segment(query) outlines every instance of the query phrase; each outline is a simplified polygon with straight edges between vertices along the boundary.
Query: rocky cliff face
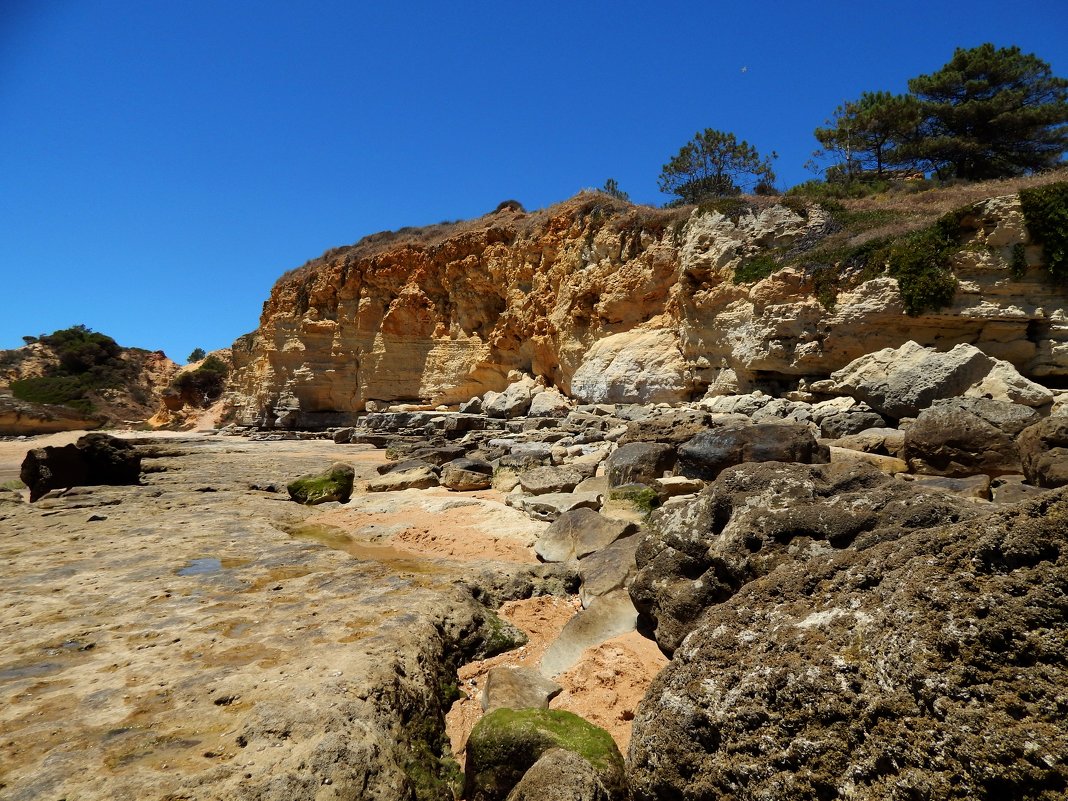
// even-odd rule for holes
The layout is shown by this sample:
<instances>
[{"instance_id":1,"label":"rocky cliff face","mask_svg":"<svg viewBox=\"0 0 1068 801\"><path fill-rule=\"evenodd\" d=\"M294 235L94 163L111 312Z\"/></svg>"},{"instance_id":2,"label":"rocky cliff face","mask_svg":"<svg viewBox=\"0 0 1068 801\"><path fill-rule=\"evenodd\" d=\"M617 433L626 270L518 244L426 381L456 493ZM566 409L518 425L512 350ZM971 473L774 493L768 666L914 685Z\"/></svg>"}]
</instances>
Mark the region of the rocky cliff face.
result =
<instances>
[{"instance_id":1,"label":"rocky cliff face","mask_svg":"<svg viewBox=\"0 0 1068 801\"><path fill-rule=\"evenodd\" d=\"M821 207L754 206L747 208L658 210L630 206L595 193L586 193L534 215L509 208L470 222L402 235L377 235L351 247L334 250L278 281L265 305L259 329L233 345L235 370L227 400L237 422L276 428L342 424L373 401L451 404L507 385L516 371L540 376L572 397L591 402L669 402L759 388L794 389L800 379L821 379L861 355L910 340L944 349L966 342L1014 365L1025 375L1049 381L1068 375L1068 333L1064 292L1046 281L1041 247L1032 243L1015 195L988 199L960 217L960 249L950 262L959 284L952 306L916 317L906 316L897 281L886 275L851 275L848 264L831 265L838 283L834 304L821 300L814 270L796 263L755 282L744 283L738 269L761 254L804 250L841 227Z\"/></svg>"}]
</instances>

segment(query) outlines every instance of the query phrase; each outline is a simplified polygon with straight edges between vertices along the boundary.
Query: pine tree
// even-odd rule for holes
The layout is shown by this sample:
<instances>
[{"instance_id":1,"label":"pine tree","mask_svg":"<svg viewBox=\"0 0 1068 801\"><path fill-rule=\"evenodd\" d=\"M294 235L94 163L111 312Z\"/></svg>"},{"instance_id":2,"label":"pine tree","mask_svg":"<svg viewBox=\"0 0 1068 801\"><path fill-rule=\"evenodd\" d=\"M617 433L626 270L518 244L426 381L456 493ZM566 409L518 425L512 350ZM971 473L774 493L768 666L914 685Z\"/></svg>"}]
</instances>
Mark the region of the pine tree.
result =
<instances>
[{"instance_id":1,"label":"pine tree","mask_svg":"<svg viewBox=\"0 0 1068 801\"><path fill-rule=\"evenodd\" d=\"M762 183L773 184L775 177L770 162L778 156L773 152L768 158L762 158L756 149L743 140L739 141L734 134L709 128L696 134L662 169L658 185L662 192L676 195L682 203L700 203L704 198L737 194L743 189Z\"/></svg>"},{"instance_id":2,"label":"pine tree","mask_svg":"<svg viewBox=\"0 0 1068 801\"><path fill-rule=\"evenodd\" d=\"M909 88L921 104L924 118L918 139L910 150L913 158L926 162L942 174L974 180L1023 174L1057 165L1068 145L1068 80L1053 76L1050 66L1033 54L1023 54L1018 47L997 49L989 43L970 49L957 49L949 63L934 73L909 80Z\"/></svg>"}]
</instances>

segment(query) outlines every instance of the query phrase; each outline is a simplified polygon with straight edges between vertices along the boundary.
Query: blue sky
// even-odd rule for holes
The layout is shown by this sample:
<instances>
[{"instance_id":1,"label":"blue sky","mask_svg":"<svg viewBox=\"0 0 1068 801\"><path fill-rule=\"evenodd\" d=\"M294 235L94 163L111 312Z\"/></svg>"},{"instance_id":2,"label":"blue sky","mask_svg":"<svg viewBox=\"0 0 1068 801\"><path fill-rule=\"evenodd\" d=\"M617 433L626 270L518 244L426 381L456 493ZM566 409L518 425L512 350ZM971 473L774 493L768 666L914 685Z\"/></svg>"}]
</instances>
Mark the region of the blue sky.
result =
<instances>
[{"instance_id":1,"label":"blue sky","mask_svg":"<svg viewBox=\"0 0 1068 801\"><path fill-rule=\"evenodd\" d=\"M662 204L656 181L661 167L696 131L711 127L733 132L763 152L778 151L779 185L786 187L811 177L802 166L816 145L811 133L840 103L868 90L904 91L908 78L940 68L957 46L1018 45L1068 77L1068 4L1064 0L883 3L833 2L543 2L389 3L40 0L0 0L0 348L19 346L23 337L82 322L126 345L162 350L179 362L195 347L221 348L254 327L275 278L328 249L377 231L482 215L508 197L538 209L614 177L636 202Z\"/></svg>"}]
</instances>

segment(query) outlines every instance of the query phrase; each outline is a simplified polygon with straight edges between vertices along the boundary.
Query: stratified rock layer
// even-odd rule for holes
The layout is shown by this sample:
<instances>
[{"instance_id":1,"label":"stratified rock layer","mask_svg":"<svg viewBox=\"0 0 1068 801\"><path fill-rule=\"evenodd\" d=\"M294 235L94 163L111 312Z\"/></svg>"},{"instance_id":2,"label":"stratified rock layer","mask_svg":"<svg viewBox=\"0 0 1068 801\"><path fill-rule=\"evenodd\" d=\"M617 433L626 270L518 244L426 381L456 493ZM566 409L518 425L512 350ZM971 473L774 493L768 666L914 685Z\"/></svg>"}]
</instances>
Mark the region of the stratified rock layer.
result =
<instances>
[{"instance_id":1,"label":"stratified rock layer","mask_svg":"<svg viewBox=\"0 0 1068 801\"><path fill-rule=\"evenodd\" d=\"M945 351L965 342L1031 376L1068 375L1068 329L1063 292L1043 281L1042 249L1031 244L1014 195L981 203L961 222L961 249L951 264L960 284L952 306L907 319L895 279L883 275L840 292L831 310L817 301L811 275L791 266L753 284L733 283L734 272L743 259L768 249L809 241L828 228L828 216L817 207L800 212L773 205L731 219L716 211L658 210L619 203L597 193L587 193L545 211L527 215L510 208L473 221L406 234L383 234L331 252L279 280L265 304L259 329L233 345L235 371L227 400L238 422L276 427L344 426L371 401L453 404L506 388L518 370L585 402L675 402L713 393L745 392L768 383L827 377L860 356L910 340ZM1025 246L1029 268L1023 278L1014 278L1009 266L1015 244Z\"/></svg>"}]
</instances>

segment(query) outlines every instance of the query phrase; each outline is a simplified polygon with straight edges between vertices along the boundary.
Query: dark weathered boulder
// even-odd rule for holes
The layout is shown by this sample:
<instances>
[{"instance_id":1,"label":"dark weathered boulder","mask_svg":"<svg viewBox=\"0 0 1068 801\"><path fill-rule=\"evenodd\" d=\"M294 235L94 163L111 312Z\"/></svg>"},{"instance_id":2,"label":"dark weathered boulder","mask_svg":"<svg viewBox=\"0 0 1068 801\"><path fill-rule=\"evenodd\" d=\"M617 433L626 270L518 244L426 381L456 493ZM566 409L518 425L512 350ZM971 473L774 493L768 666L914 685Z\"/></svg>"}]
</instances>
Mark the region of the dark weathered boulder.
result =
<instances>
[{"instance_id":1,"label":"dark weathered boulder","mask_svg":"<svg viewBox=\"0 0 1068 801\"><path fill-rule=\"evenodd\" d=\"M419 459L439 467L444 464L459 458L463 458L466 454L466 448L458 445L438 445L414 449L409 455L410 459Z\"/></svg>"},{"instance_id":2,"label":"dark weathered boulder","mask_svg":"<svg viewBox=\"0 0 1068 801\"><path fill-rule=\"evenodd\" d=\"M836 439L845 436L852 435L871 428L879 428L887 425L887 419L863 404L856 407L823 416L819 422L820 433L824 437Z\"/></svg>"},{"instance_id":3,"label":"dark weathered boulder","mask_svg":"<svg viewBox=\"0 0 1068 801\"><path fill-rule=\"evenodd\" d=\"M996 400L972 398L956 398L937 401L929 408L925 409L905 431L904 456L912 470L919 473L957 477L979 474L994 476L1021 472L1020 455L1014 438L1025 428L1040 419L1038 412L1027 406Z\"/></svg>"},{"instance_id":4,"label":"dark weathered boulder","mask_svg":"<svg viewBox=\"0 0 1068 801\"><path fill-rule=\"evenodd\" d=\"M21 466L20 479L29 488L31 501L35 501L50 490L79 486L137 484L140 475L141 457L133 444L102 433L91 433L80 438L74 445L54 446L29 450Z\"/></svg>"},{"instance_id":5,"label":"dark weathered boulder","mask_svg":"<svg viewBox=\"0 0 1068 801\"><path fill-rule=\"evenodd\" d=\"M1068 583L1068 490L1058 490L1041 500L963 523L926 526L868 547L829 551L750 583L727 602L711 608L649 689L635 717L627 773L635 800L850 799L854 801L1012 799L1054 801L1068 791L1068 733L1064 689L1068 684L1068 610L1063 589Z\"/></svg>"},{"instance_id":6,"label":"dark weathered boulder","mask_svg":"<svg viewBox=\"0 0 1068 801\"><path fill-rule=\"evenodd\" d=\"M347 502L351 496L355 473L350 464L336 463L323 472L316 474L307 474L296 479L287 485L287 490L292 500L302 504L313 505L326 502Z\"/></svg>"},{"instance_id":7,"label":"dark weathered boulder","mask_svg":"<svg viewBox=\"0 0 1068 801\"><path fill-rule=\"evenodd\" d=\"M818 443L807 426L787 423L763 423L748 425L729 424L701 433L681 446L678 451L677 474L708 481L714 480L724 468L749 462L795 462L809 464L829 462L829 450Z\"/></svg>"},{"instance_id":8,"label":"dark weathered boulder","mask_svg":"<svg viewBox=\"0 0 1068 801\"><path fill-rule=\"evenodd\" d=\"M633 442L619 448L609 455L605 463L606 473L610 487L633 483L651 484L673 468L676 458L674 446L666 443L648 442Z\"/></svg>"},{"instance_id":9,"label":"dark weathered boulder","mask_svg":"<svg viewBox=\"0 0 1068 801\"><path fill-rule=\"evenodd\" d=\"M711 417L709 413L701 410L683 408L672 410L646 418L627 422L626 431L618 441L620 445L638 442L655 442L678 445L692 438L711 426Z\"/></svg>"},{"instance_id":10,"label":"dark weathered boulder","mask_svg":"<svg viewBox=\"0 0 1068 801\"><path fill-rule=\"evenodd\" d=\"M710 607L728 600L745 584L772 571L844 548L862 549L914 529L977 516L975 504L941 493L923 492L866 464L839 463L827 465L773 464L745 464L728 469L692 501L669 506L653 513L637 554L638 571L630 586L630 595L664 651L672 653Z\"/></svg>"},{"instance_id":11,"label":"dark weathered boulder","mask_svg":"<svg viewBox=\"0 0 1068 801\"><path fill-rule=\"evenodd\" d=\"M430 463L422 459L414 458L407 458L397 461L384 463L377 466L375 471L380 475L386 475L390 473L401 472L423 468L427 468L435 472L439 472L440 468L436 465Z\"/></svg>"},{"instance_id":12,"label":"dark weathered boulder","mask_svg":"<svg viewBox=\"0 0 1068 801\"><path fill-rule=\"evenodd\" d=\"M1068 417L1059 416L1045 419L1027 428L1019 435L1017 443L1021 456L1023 472L1031 483L1041 487L1053 488L1068 485Z\"/></svg>"},{"instance_id":13,"label":"dark weathered boulder","mask_svg":"<svg viewBox=\"0 0 1068 801\"><path fill-rule=\"evenodd\" d=\"M612 797L602 783L592 765L585 759L574 752L562 749L550 749L542 754L536 763L526 772L507 797L507 801L611 801Z\"/></svg>"},{"instance_id":14,"label":"dark weathered boulder","mask_svg":"<svg viewBox=\"0 0 1068 801\"><path fill-rule=\"evenodd\" d=\"M473 728L467 744L467 766L464 798L470 801L503 801L524 775L547 750L561 748L577 753L592 766L599 780L614 799L625 799L625 783L623 759L610 735L577 715L561 710L535 709L514 710L501 708L487 714Z\"/></svg>"}]
</instances>

